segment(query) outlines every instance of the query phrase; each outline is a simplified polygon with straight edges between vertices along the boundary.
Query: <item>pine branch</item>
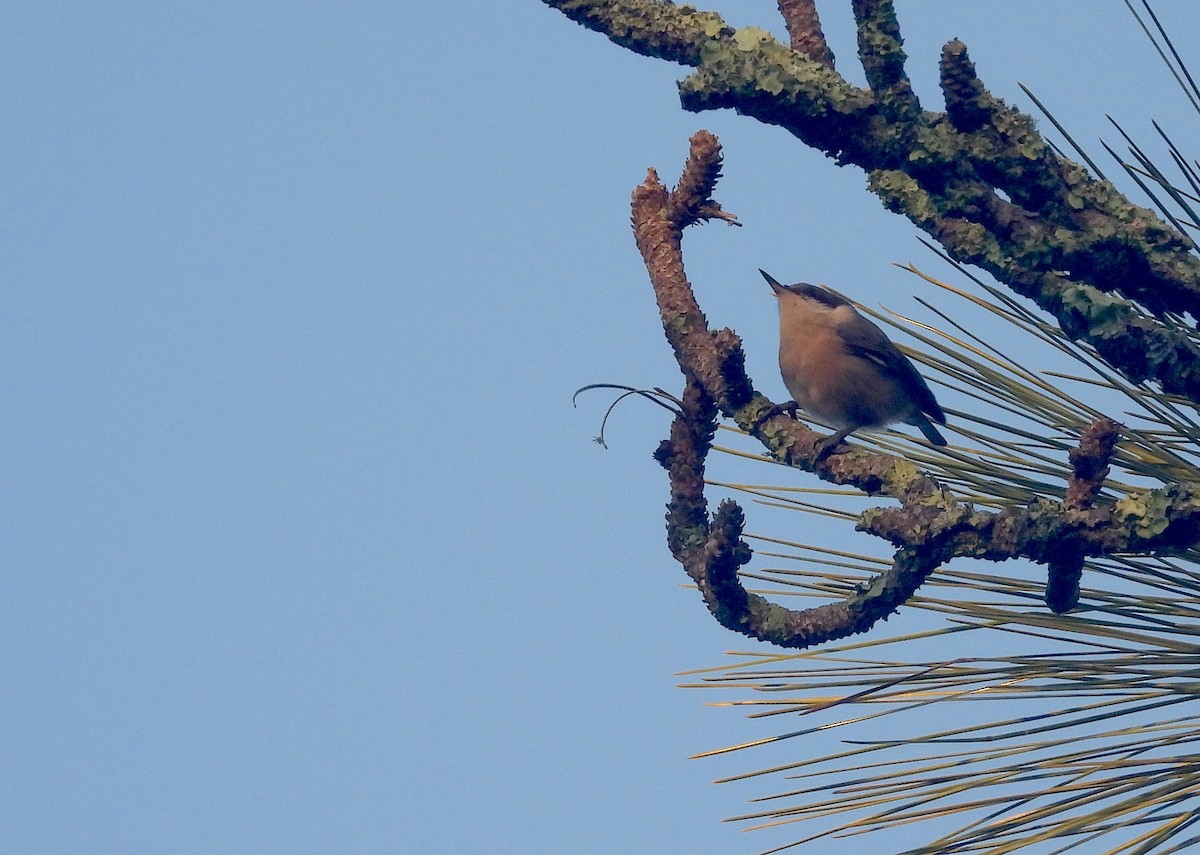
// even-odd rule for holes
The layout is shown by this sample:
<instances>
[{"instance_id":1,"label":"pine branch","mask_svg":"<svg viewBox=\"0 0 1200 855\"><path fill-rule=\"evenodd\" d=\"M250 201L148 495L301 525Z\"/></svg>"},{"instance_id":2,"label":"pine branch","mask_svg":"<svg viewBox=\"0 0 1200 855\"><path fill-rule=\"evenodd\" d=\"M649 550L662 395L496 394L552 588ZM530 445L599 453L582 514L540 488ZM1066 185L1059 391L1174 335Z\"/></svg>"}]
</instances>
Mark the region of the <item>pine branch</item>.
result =
<instances>
[{"instance_id":1,"label":"pine branch","mask_svg":"<svg viewBox=\"0 0 1200 855\"><path fill-rule=\"evenodd\" d=\"M822 456L823 438L787 415L752 387L739 337L729 329L710 330L685 274L681 244L684 227L714 218L734 220L712 199L722 160L716 137L702 130L692 137L690 153L676 191L668 191L653 169L633 193L632 216L635 238L649 272L665 333L687 382L670 434L654 455L669 473L671 493L668 517L668 547L698 586L708 608L723 626L784 647L804 647L863 631L907 600L934 569L955 556L991 560L1026 558L1052 567L1048 600L1055 610L1070 609L1078 595L1078 574L1083 558L1191 547L1200 539L1200 490L1174 484L1105 504L1095 503L1119 434L1119 425L1106 419L1097 420L1071 456L1074 474L1063 502L1043 500L993 513L975 510L902 457L850 449ZM891 568L855 590L841 602L793 611L744 590L737 573L753 556L742 535L744 515L737 503L727 499L710 518L704 493L704 468L719 414L730 417L785 463L813 472L827 482L900 499L900 507L873 508L860 515L857 529L889 541L897 548Z\"/></svg>"},{"instance_id":2,"label":"pine branch","mask_svg":"<svg viewBox=\"0 0 1200 855\"><path fill-rule=\"evenodd\" d=\"M855 88L809 47L794 51L758 28L731 29L717 14L655 0L543 0L549 5L630 50L697 68L679 85L683 108L693 111L727 108L783 128L842 165L855 164L868 172L870 187L890 210L903 214L941 243L955 260L981 267L1052 314L1068 335L1088 342L1131 381L1156 380L1167 390L1200 404L1200 359L1187 332L1143 313L1134 302L1156 313L1200 314L1200 263L1191 240L1054 150L1037 132L1031 119L989 93L976 75L964 44L954 39L945 46L940 66L946 113L922 110L908 84L898 25L890 1L852 0L859 28L859 52L871 89ZM794 4L781 3L794 43L801 28Z\"/></svg>"}]
</instances>

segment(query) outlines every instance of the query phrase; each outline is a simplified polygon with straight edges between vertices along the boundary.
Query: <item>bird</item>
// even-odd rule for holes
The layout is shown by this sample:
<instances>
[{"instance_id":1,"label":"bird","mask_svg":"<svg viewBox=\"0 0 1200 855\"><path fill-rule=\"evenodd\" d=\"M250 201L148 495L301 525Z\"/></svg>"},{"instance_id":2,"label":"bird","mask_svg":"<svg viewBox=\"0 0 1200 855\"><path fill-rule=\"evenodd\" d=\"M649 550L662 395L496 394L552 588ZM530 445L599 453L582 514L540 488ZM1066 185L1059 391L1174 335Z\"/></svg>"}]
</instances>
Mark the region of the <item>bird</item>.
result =
<instances>
[{"instance_id":1,"label":"bird","mask_svg":"<svg viewBox=\"0 0 1200 855\"><path fill-rule=\"evenodd\" d=\"M881 428L899 421L917 427L929 442L936 446L946 446L946 440L932 422L944 425L947 418L933 393L915 367L878 326L860 314L848 300L829 289L806 283L783 285L760 269L778 300L780 323L779 363L782 379L794 401L773 411L802 409L814 418L835 428L837 432L822 443L817 459L825 457L855 430Z\"/></svg>"}]
</instances>

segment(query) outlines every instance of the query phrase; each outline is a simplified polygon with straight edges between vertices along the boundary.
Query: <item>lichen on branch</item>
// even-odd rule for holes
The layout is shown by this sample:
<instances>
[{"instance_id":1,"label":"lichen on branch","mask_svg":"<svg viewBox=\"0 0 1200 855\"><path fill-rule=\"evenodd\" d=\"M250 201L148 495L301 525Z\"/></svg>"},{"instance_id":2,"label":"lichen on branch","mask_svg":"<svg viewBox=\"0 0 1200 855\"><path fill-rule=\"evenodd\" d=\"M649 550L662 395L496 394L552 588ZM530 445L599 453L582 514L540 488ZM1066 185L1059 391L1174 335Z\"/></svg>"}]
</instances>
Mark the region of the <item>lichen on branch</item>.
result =
<instances>
[{"instance_id":1,"label":"lichen on branch","mask_svg":"<svg viewBox=\"0 0 1200 855\"><path fill-rule=\"evenodd\" d=\"M764 29L729 27L717 13L656 0L543 0L576 21L635 52L676 62L696 69L679 84L682 106L691 111L726 108L783 128L842 165L855 165L867 171L870 186L887 208L905 216L936 239L957 262L976 265L1053 315L1067 335L1086 342L1132 381L1152 380L1200 405L1200 364L1190 333L1155 316L1165 312L1200 316L1200 260L1192 240L1059 154L1039 135L1032 120L990 93L977 76L964 44L952 39L944 48L939 64L945 113L923 109L907 79L900 27L891 0L850 0L858 27L859 54L870 88L856 88L835 71L811 3L804 0L778 2L792 42L784 46Z\"/></svg>"},{"instance_id":2,"label":"lichen on branch","mask_svg":"<svg viewBox=\"0 0 1200 855\"><path fill-rule=\"evenodd\" d=\"M1072 608L1078 595L1078 573L1087 557L1188 547L1200 540L1200 490L1174 485L1106 505L1095 502L1121 429L1113 421L1097 420L1071 455L1073 474L1064 503L1041 500L1025 508L1011 508L995 513L976 510L903 458L851 448L821 455L822 439L752 388L739 337L729 329L711 330L686 276L681 248L684 227L711 219L736 220L712 198L722 165L719 145L714 135L702 130L692 137L689 156L676 191L668 191L652 168L632 196L634 237L647 267L665 333L687 382L668 437L654 455L668 473L671 493L667 517L668 547L698 588L710 612L728 629L785 647L804 647L864 631L902 605L937 567L956 556L995 561L1024 557L1051 567L1046 601L1058 612ZM703 473L719 416L735 421L781 461L814 473L827 482L894 497L901 505L869 509L860 515L858 530L890 542L896 549L891 567L840 601L802 610L790 610L744 589L737 573L753 556L743 537L744 512L728 498L709 514Z\"/></svg>"}]
</instances>

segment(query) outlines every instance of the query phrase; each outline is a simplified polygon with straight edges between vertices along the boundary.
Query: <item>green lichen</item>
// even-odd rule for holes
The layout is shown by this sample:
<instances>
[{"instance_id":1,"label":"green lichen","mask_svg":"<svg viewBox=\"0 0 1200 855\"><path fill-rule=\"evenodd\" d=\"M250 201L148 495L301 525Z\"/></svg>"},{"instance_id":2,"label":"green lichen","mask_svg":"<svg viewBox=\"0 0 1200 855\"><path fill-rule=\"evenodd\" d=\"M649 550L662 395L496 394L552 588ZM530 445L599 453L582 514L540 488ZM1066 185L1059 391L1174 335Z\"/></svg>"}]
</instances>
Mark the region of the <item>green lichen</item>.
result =
<instances>
[{"instance_id":1,"label":"green lichen","mask_svg":"<svg viewBox=\"0 0 1200 855\"><path fill-rule=\"evenodd\" d=\"M792 108L813 116L822 116L829 112L852 113L865 108L864 96L823 65L803 59L764 30L752 26L735 30L723 30L719 37L707 40L698 46L699 69L678 84L685 108L695 110L728 105L728 99L767 94Z\"/></svg>"},{"instance_id":2,"label":"green lichen","mask_svg":"<svg viewBox=\"0 0 1200 855\"><path fill-rule=\"evenodd\" d=\"M1089 337L1100 338L1123 334L1129 314L1132 308L1128 301L1101 291L1085 284L1073 283L1063 289L1061 297L1064 306L1082 318Z\"/></svg>"},{"instance_id":3,"label":"green lichen","mask_svg":"<svg viewBox=\"0 0 1200 855\"><path fill-rule=\"evenodd\" d=\"M1130 494L1118 500L1114 506L1115 512L1127 522L1132 522L1138 535L1144 538L1152 538L1166 530L1170 521L1167 515L1172 503L1170 497L1163 491L1147 491Z\"/></svg>"},{"instance_id":4,"label":"green lichen","mask_svg":"<svg viewBox=\"0 0 1200 855\"><path fill-rule=\"evenodd\" d=\"M690 550L701 548L707 543L708 537L708 532L706 527L696 526L681 526L676 528L674 533L678 543L681 547Z\"/></svg>"},{"instance_id":5,"label":"green lichen","mask_svg":"<svg viewBox=\"0 0 1200 855\"><path fill-rule=\"evenodd\" d=\"M908 155L909 161L919 164L938 164L954 162L962 158L964 142L978 139L959 134L948 122L941 121L928 125L921 125L916 132L914 149Z\"/></svg>"},{"instance_id":6,"label":"green lichen","mask_svg":"<svg viewBox=\"0 0 1200 855\"><path fill-rule=\"evenodd\" d=\"M926 191L922 190L916 180L906 173L898 170L879 169L871 171L868 181L869 189L877 195L888 209L898 213L902 213L919 224L930 222L936 214L932 199Z\"/></svg>"},{"instance_id":7,"label":"green lichen","mask_svg":"<svg viewBox=\"0 0 1200 855\"><path fill-rule=\"evenodd\" d=\"M735 32L731 40L737 49L745 51L754 50L774 40L773 36L768 32L762 29L754 27L742 27Z\"/></svg>"},{"instance_id":8,"label":"green lichen","mask_svg":"<svg viewBox=\"0 0 1200 855\"><path fill-rule=\"evenodd\" d=\"M904 458L898 458L884 476L882 492L887 495L898 495L917 478L922 474L916 465Z\"/></svg>"}]
</instances>

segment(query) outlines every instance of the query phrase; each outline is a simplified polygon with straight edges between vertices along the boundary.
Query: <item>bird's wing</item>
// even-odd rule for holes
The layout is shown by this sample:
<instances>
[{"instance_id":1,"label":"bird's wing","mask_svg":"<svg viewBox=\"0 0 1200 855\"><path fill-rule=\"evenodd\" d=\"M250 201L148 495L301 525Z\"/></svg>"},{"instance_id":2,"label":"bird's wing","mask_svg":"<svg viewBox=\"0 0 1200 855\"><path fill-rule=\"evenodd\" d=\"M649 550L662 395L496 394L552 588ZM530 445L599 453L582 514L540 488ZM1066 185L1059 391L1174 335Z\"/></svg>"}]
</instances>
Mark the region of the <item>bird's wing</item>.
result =
<instances>
[{"instance_id":1,"label":"bird's wing","mask_svg":"<svg viewBox=\"0 0 1200 855\"><path fill-rule=\"evenodd\" d=\"M835 329L850 353L873 363L904 386L916 400L921 410L940 424L945 424L945 415L926 382L909 359L901 352L879 327L865 318L859 316L860 323L850 325L842 324Z\"/></svg>"}]
</instances>

